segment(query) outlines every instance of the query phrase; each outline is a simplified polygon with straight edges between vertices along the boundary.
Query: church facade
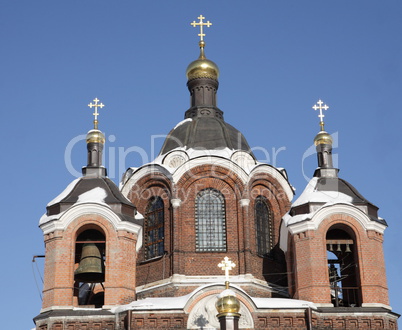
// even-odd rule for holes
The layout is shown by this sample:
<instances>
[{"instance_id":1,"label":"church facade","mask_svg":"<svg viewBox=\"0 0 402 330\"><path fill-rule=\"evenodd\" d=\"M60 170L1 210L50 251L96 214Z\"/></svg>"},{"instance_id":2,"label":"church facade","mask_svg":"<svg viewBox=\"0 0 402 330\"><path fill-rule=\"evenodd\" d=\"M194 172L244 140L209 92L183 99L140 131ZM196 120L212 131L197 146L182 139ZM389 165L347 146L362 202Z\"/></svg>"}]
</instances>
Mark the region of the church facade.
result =
<instances>
[{"instance_id":1,"label":"church facade","mask_svg":"<svg viewBox=\"0 0 402 330\"><path fill-rule=\"evenodd\" d=\"M230 288L239 303L238 329L396 329L399 315L392 311L389 303L382 243L386 222L378 216L378 208L363 197L351 184L340 178L332 163L332 138L324 129L323 115L321 118L321 128L314 140L317 152L318 167L303 193L294 201L294 192L285 170L257 161L242 133L226 122L216 100L219 74L218 65L206 58L203 28L209 24L201 15L193 25L201 27L200 56L186 68L191 103L182 120L168 134L158 157L150 163L126 171L119 188L107 177L107 172L101 163L105 137L98 128L96 115L93 129L87 133L87 166L83 168L83 176L70 184L63 193L50 202L39 226L43 230L46 250L42 309L34 319L37 330L92 329L220 329L216 307L217 296L225 290L225 275L218 266L226 256L234 265L230 271ZM96 99L89 105L97 110L104 105ZM321 111L326 107L321 100L314 106Z\"/></svg>"}]
</instances>

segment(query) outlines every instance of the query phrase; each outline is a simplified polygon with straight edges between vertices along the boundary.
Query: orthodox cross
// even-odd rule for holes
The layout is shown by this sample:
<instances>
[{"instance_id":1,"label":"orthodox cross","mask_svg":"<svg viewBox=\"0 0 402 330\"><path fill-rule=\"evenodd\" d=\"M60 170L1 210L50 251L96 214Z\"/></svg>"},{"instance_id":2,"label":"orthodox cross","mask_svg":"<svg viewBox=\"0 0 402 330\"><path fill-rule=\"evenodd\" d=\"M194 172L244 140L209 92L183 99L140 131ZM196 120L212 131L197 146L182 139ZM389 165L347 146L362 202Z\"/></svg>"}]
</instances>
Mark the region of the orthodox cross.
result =
<instances>
[{"instance_id":1,"label":"orthodox cross","mask_svg":"<svg viewBox=\"0 0 402 330\"><path fill-rule=\"evenodd\" d=\"M218 264L218 267L225 271L225 276L227 283L229 280L229 271L233 269L236 265L226 256L222 262Z\"/></svg>"},{"instance_id":2,"label":"orthodox cross","mask_svg":"<svg viewBox=\"0 0 402 330\"><path fill-rule=\"evenodd\" d=\"M95 108L95 112L93 113L94 117L94 129L98 129L98 122L97 118L99 114L98 111L98 107L103 109L104 105L103 103L99 103L98 105L99 99L96 98L92 101L96 103L89 103L88 106L92 109L93 106Z\"/></svg>"},{"instance_id":3,"label":"orthodox cross","mask_svg":"<svg viewBox=\"0 0 402 330\"><path fill-rule=\"evenodd\" d=\"M199 20L199 22L194 21L191 23L190 23L193 27L200 26L200 33L197 35L200 36L200 41L203 41L203 37L206 35L203 32L203 26L211 27L212 23L208 21L207 22L203 22L203 18L204 19L206 18L201 15L198 17L197 17Z\"/></svg>"},{"instance_id":4,"label":"orthodox cross","mask_svg":"<svg viewBox=\"0 0 402 330\"><path fill-rule=\"evenodd\" d=\"M317 116L320 118L320 122L321 130L324 130L324 123L323 119L325 116L322 111L322 110L326 110L329 109L329 105L328 107L320 98L317 103L312 107L315 110L320 110L320 114Z\"/></svg>"}]
</instances>

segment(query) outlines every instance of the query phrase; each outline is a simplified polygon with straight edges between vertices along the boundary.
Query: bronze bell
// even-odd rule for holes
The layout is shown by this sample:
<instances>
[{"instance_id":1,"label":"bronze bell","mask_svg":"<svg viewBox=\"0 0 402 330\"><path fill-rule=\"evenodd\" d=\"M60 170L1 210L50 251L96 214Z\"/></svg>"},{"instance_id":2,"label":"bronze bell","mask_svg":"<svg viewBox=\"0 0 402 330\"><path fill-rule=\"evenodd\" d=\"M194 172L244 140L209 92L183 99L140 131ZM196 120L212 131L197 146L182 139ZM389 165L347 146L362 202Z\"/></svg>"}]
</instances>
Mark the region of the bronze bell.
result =
<instances>
[{"instance_id":1,"label":"bronze bell","mask_svg":"<svg viewBox=\"0 0 402 330\"><path fill-rule=\"evenodd\" d=\"M104 270L104 266L101 254L96 244L92 243L85 243L82 248L81 259L78 267L74 273L74 279L79 282L92 283L99 283L104 282L105 277Z\"/></svg>"}]
</instances>

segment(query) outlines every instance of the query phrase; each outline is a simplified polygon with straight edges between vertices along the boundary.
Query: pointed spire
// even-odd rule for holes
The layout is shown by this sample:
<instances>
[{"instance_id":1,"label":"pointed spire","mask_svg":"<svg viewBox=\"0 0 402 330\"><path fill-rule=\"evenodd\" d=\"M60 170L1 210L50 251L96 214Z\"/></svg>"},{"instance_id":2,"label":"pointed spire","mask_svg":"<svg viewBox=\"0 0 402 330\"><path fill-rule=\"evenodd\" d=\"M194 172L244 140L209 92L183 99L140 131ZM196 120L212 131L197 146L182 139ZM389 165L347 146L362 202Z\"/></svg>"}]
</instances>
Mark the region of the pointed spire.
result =
<instances>
[{"instance_id":1,"label":"pointed spire","mask_svg":"<svg viewBox=\"0 0 402 330\"><path fill-rule=\"evenodd\" d=\"M90 130L87 134L86 138L87 146L87 166L82 168L82 172L84 176L89 176L102 177L106 176L106 169L102 165L102 159L103 149L105 141L105 137L103 133L98 129L98 115L99 117L98 108L104 108L104 103L97 103L100 101L96 98L92 101L96 103L89 103L88 105L92 110L93 106L95 109L94 114L94 129Z\"/></svg>"}]
</instances>

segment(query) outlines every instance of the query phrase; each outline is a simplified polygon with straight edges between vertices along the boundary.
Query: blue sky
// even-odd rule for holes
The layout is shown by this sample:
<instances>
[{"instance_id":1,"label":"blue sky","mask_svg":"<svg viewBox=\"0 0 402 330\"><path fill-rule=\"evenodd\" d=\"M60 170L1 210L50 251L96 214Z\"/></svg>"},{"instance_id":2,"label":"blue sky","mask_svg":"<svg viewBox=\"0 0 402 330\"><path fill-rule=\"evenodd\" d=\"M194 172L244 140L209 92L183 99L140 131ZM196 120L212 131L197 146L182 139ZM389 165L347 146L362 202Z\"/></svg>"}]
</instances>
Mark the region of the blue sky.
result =
<instances>
[{"instance_id":1,"label":"blue sky","mask_svg":"<svg viewBox=\"0 0 402 330\"><path fill-rule=\"evenodd\" d=\"M86 163L85 145L79 138L92 127L92 112L86 105L97 96L106 106L101 111L100 126L107 138L105 163L113 180L118 183L121 169L151 160L158 152L165 134L181 120L189 106L185 69L190 62L198 57L197 30L189 24L201 14L214 24L206 32L206 56L218 64L221 72L218 105L225 112L225 120L242 131L259 159L287 169L290 181L297 189L295 199L302 192L307 182L303 174L311 176L316 166L315 155L310 155L309 149L319 128L317 114L311 107L321 97L330 108L325 114L326 129L337 136L334 152L339 161L340 176L350 182L370 201L380 207L379 215L388 221L384 245L391 305L396 312L402 313L400 275L402 268L400 263L402 224L399 207L402 203L400 191L402 162L400 138L402 77L402 2L395 0L380 1L364 0L318 0L187 1L35 0L2 0L0 4L0 109L1 113L0 134L2 149L2 211L0 248L4 252L0 309L6 314L4 329L29 329L33 327L32 318L40 312L41 302L32 269L32 255L44 253L43 236L37 225L47 203L60 193L74 178L73 173ZM34 265L36 279L41 289L40 277ZM44 261L38 260L38 270L42 269Z\"/></svg>"}]
</instances>

